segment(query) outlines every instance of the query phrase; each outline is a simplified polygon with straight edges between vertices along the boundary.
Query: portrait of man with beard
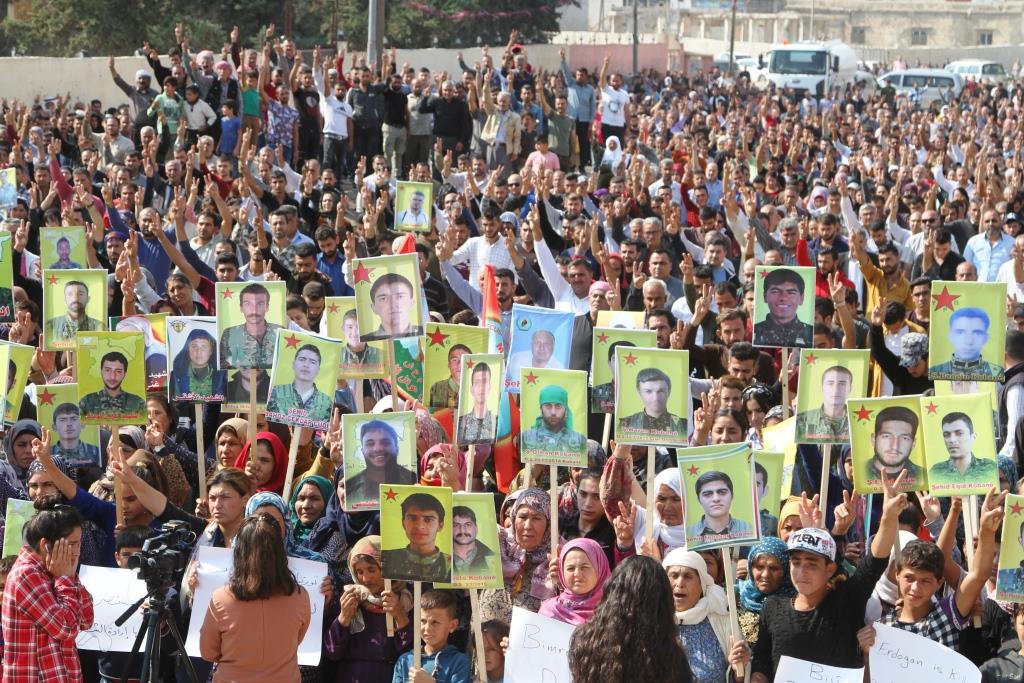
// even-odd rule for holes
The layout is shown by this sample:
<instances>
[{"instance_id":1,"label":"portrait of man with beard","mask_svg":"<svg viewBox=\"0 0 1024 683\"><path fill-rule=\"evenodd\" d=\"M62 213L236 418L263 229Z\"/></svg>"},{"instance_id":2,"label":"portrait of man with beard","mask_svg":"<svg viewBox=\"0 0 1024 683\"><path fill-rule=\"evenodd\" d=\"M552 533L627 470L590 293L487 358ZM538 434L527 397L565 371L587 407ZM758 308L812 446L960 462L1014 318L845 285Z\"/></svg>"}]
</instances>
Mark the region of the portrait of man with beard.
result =
<instances>
[{"instance_id":1,"label":"portrait of man with beard","mask_svg":"<svg viewBox=\"0 0 1024 683\"><path fill-rule=\"evenodd\" d=\"M417 481L417 474L399 462L401 440L394 426L384 419L377 418L365 421L361 424L351 422L348 418L364 419L357 415L345 415L343 419L343 432L358 434L357 451L353 457L346 456L346 473L351 472L361 457L364 469L351 476L346 475L346 510L375 509L379 507L379 486L383 484L414 485Z\"/></svg>"},{"instance_id":2,"label":"portrait of man with beard","mask_svg":"<svg viewBox=\"0 0 1024 683\"><path fill-rule=\"evenodd\" d=\"M104 327L100 320L89 317L86 310L90 300L90 294L88 286L79 280L72 280L65 283L63 291L66 313L46 321L44 334L48 342L68 342L73 345L75 341L75 335L80 331L101 331Z\"/></svg>"},{"instance_id":3,"label":"portrait of man with beard","mask_svg":"<svg viewBox=\"0 0 1024 683\"><path fill-rule=\"evenodd\" d=\"M901 406L890 406L880 410L875 420L874 432L871 438L874 455L857 474L859 479L870 486L882 481L882 471L886 472L890 479L897 477L902 470L906 470L904 484L911 485L918 481L922 475L922 468L909 460L915 445L920 418L908 408Z\"/></svg>"}]
</instances>

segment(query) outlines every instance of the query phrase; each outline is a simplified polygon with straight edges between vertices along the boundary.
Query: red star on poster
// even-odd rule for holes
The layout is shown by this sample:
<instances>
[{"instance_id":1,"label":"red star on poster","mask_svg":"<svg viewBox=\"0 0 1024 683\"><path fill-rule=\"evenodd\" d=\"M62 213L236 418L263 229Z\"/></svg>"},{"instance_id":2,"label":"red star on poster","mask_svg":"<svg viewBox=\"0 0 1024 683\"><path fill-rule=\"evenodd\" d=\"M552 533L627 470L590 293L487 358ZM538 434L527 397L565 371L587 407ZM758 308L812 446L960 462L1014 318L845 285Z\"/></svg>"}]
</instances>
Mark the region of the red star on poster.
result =
<instances>
[{"instance_id":1,"label":"red star on poster","mask_svg":"<svg viewBox=\"0 0 1024 683\"><path fill-rule=\"evenodd\" d=\"M759 270L759 274L761 278L766 278L769 273L769 271L765 269Z\"/></svg>"},{"instance_id":2,"label":"red star on poster","mask_svg":"<svg viewBox=\"0 0 1024 683\"><path fill-rule=\"evenodd\" d=\"M528 384L535 384L538 378L532 371L525 378Z\"/></svg>"},{"instance_id":3,"label":"red star on poster","mask_svg":"<svg viewBox=\"0 0 1024 683\"><path fill-rule=\"evenodd\" d=\"M442 333L439 327L435 327L433 332L427 335L431 345L437 345L444 346L446 340L450 335Z\"/></svg>"},{"instance_id":4,"label":"red star on poster","mask_svg":"<svg viewBox=\"0 0 1024 683\"><path fill-rule=\"evenodd\" d=\"M376 268L366 268L360 261L354 271L354 279L356 284L363 282L370 283L370 275Z\"/></svg>"},{"instance_id":5,"label":"red star on poster","mask_svg":"<svg viewBox=\"0 0 1024 683\"><path fill-rule=\"evenodd\" d=\"M863 404L856 413L857 420L864 421L870 419L871 413L874 411L868 410Z\"/></svg>"},{"instance_id":6,"label":"red star on poster","mask_svg":"<svg viewBox=\"0 0 1024 683\"><path fill-rule=\"evenodd\" d=\"M385 497L386 501L393 501L397 500L397 494L394 490L389 488L385 493Z\"/></svg>"},{"instance_id":7,"label":"red star on poster","mask_svg":"<svg viewBox=\"0 0 1024 683\"><path fill-rule=\"evenodd\" d=\"M808 365L813 365L816 361L819 358L812 353L804 357L804 362Z\"/></svg>"},{"instance_id":8,"label":"red star on poster","mask_svg":"<svg viewBox=\"0 0 1024 683\"><path fill-rule=\"evenodd\" d=\"M472 369L474 366L475 362L467 359L466 363L467 365L467 369Z\"/></svg>"},{"instance_id":9,"label":"red star on poster","mask_svg":"<svg viewBox=\"0 0 1024 683\"><path fill-rule=\"evenodd\" d=\"M937 311L946 308L951 311L954 310L953 302L961 296L948 293L948 287L944 285L941 293L931 295L935 302L935 310Z\"/></svg>"},{"instance_id":10,"label":"red star on poster","mask_svg":"<svg viewBox=\"0 0 1024 683\"><path fill-rule=\"evenodd\" d=\"M58 281L58 280L57 276L53 275L52 275L48 277L48 281L50 285L56 285Z\"/></svg>"},{"instance_id":11,"label":"red star on poster","mask_svg":"<svg viewBox=\"0 0 1024 683\"><path fill-rule=\"evenodd\" d=\"M337 304L333 303L327 308L330 313L334 313L338 312L339 308L338 308Z\"/></svg>"},{"instance_id":12,"label":"red star on poster","mask_svg":"<svg viewBox=\"0 0 1024 683\"><path fill-rule=\"evenodd\" d=\"M600 333L597 338L599 342L603 344L608 342L608 335L603 333Z\"/></svg>"},{"instance_id":13,"label":"red star on poster","mask_svg":"<svg viewBox=\"0 0 1024 683\"><path fill-rule=\"evenodd\" d=\"M630 352L624 359L625 363L628 365L635 365L636 361L637 361L637 357Z\"/></svg>"},{"instance_id":14,"label":"red star on poster","mask_svg":"<svg viewBox=\"0 0 1024 683\"><path fill-rule=\"evenodd\" d=\"M232 289L224 288L226 289L222 290L222 295L223 299L230 299L232 298L234 293Z\"/></svg>"},{"instance_id":15,"label":"red star on poster","mask_svg":"<svg viewBox=\"0 0 1024 683\"><path fill-rule=\"evenodd\" d=\"M1011 514L1017 515L1021 514L1023 508L1019 503L1015 503L1010 506Z\"/></svg>"},{"instance_id":16,"label":"red star on poster","mask_svg":"<svg viewBox=\"0 0 1024 683\"><path fill-rule=\"evenodd\" d=\"M41 393L38 398L39 398L40 404L52 405L56 394L49 392L48 389Z\"/></svg>"},{"instance_id":17,"label":"red star on poster","mask_svg":"<svg viewBox=\"0 0 1024 683\"><path fill-rule=\"evenodd\" d=\"M695 465L691 465L687 470L688 474L692 476L696 476L699 470L698 469Z\"/></svg>"},{"instance_id":18,"label":"red star on poster","mask_svg":"<svg viewBox=\"0 0 1024 683\"><path fill-rule=\"evenodd\" d=\"M930 402L926 407L928 414L935 414L937 409L937 405L933 402Z\"/></svg>"},{"instance_id":19,"label":"red star on poster","mask_svg":"<svg viewBox=\"0 0 1024 683\"><path fill-rule=\"evenodd\" d=\"M296 348L299 342L299 338L293 334L289 337L285 337L286 345L287 348Z\"/></svg>"}]
</instances>

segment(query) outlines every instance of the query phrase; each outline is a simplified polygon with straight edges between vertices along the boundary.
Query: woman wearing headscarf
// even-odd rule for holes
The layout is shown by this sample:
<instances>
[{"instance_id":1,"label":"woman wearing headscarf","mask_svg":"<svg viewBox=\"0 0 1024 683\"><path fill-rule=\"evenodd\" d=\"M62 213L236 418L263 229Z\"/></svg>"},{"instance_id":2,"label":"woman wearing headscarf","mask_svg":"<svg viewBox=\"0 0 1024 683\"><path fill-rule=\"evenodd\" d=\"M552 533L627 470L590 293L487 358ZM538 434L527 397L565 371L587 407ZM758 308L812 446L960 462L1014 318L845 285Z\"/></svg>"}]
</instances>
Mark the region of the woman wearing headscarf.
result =
<instances>
[{"instance_id":1,"label":"woman wearing headscarf","mask_svg":"<svg viewBox=\"0 0 1024 683\"><path fill-rule=\"evenodd\" d=\"M617 539L616 548L616 564L639 549L644 538L647 524L645 505L633 505L632 500L644 495L633 478L632 463L629 446L619 445L605 466L600 485L601 499L606 515L615 527ZM653 535L662 555L675 548L684 547L686 536L681 479L678 468L663 469L656 477L653 485L654 505ZM621 515L620 504L626 508L626 515Z\"/></svg>"},{"instance_id":2,"label":"woman wearing headscarf","mask_svg":"<svg viewBox=\"0 0 1024 683\"><path fill-rule=\"evenodd\" d=\"M307 548L320 553L328 563L335 575L341 575L345 569L351 549L361 538L380 533L380 515L378 511L362 511L349 513L344 510L345 502L345 481L343 468L339 467L335 472L333 493L328 502L324 514L316 523L303 544Z\"/></svg>"},{"instance_id":3,"label":"woman wearing headscarf","mask_svg":"<svg viewBox=\"0 0 1024 683\"><path fill-rule=\"evenodd\" d=\"M1012 458L1005 455L997 455L997 464L999 472L999 488L1001 492L1006 491L1014 491L1016 486L1018 473L1017 467Z\"/></svg>"},{"instance_id":4,"label":"woman wearing headscarf","mask_svg":"<svg viewBox=\"0 0 1024 683\"><path fill-rule=\"evenodd\" d=\"M765 598L771 595L789 596L795 594L789 575L789 562L788 547L780 538L768 536L751 548L747 557L749 577L738 582L736 586L739 605L738 619L745 639L751 646L757 641L760 616Z\"/></svg>"},{"instance_id":5,"label":"woman wearing headscarf","mask_svg":"<svg viewBox=\"0 0 1024 683\"><path fill-rule=\"evenodd\" d=\"M287 450L279 437L271 432L259 432L257 436L257 444L253 457L249 457L251 443L247 441L238 456L234 464L236 468L242 469L252 481L258 492L272 492L281 495L286 475L288 460Z\"/></svg>"},{"instance_id":6,"label":"woman wearing headscarf","mask_svg":"<svg viewBox=\"0 0 1024 683\"><path fill-rule=\"evenodd\" d=\"M13 426L4 434L3 443L6 461L16 478L9 483L21 492L20 498L27 499L27 486L29 475L29 468L34 459L32 448L32 444L34 440L42 437L41 425L36 421L29 419L23 419L15 422ZM59 456L52 456L52 460L62 473L74 479L76 473L74 469L67 466L63 458Z\"/></svg>"},{"instance_id":7,"label":"woman wearing headscarf","mask_svg":"<svg viewBox=\"0 0 1024 683\"><path fill-rule=\"evenodd\" d=\"M223 399L226 389L226 371L216 369L216 340L205 329L193 328L187 337L182 349L175 357L172 364L172 399L177 400L213 400L217 397Z\"/></svg>"},{"instance_id":8,"label":"woman wearing headscarf","mask_svg":"<svg viewBox=\"0 0 1024 683\"><path fill-rule=\"evenodd\" d=\"M497 618L510 624L512 607L520 607L536 613L544 600L556 594L549 580L550 497L548 492L537 488L523 490L511 509L512 524L510 529L499 527L498 532L504 582L504 590L486 590L481 593L481 609L492 618Z\"/></svg>"},{"instance_id":9,"label":"woman wearing headscarf","mask_svg":"<svg viewBox=\"0 0 1024 683\"><path fill-rule=\"evenodd\" d=\"M425 410L421 408L415 411L416 436L417 452L418 456L422 457L432 448L449 440L447 433L442 425Z\"/></svg>"},{"instance_id":10,"label":"woman wearing headscarf","mask_svg":"<svg viewBox=\"0 0 1024 683\"><path fill-rule=\"evenodd\" d=\"M338 683L376 683L392 680L395 664L399 656L412 648L412 630L409 612L412 608L412 598L400 582L392 583L392 592L386 592L380 566L381 540L379 535L368 535L354 543L347 562L354 583L346 587L339 601L341 613L330 625L324 641L324 649L327 659L339 662L334 679ZM395 623L394 637L387 637L386 613L391 613Z\"/></svg>"},{"instance_id":11,"label":"woman wearing headscarf","mask_svg":"<svg viewBox=\"0 0 1024 683\"><path fill-rule=\"evenodd\" d=\"M318 521L324 516L328 502L333 494L332 482L318 475L310 475L301 479L294 488L289 504L289 522L296 542L302 544L308 539Z\"/></svg>"},{"instance_id":12,"label":"woman wearing headscarf","mask_svg":"<svg viewBox=\"0 0 1024 683\"><path fill-rule=\"evenodd\" d=\"M219 470L227 468L233 468L246 440L248 432L248 421L242 418L234 417L226 420L216 429L214 446L215 450L215 469Z\"/></svg>"},{"instance_id":13,"label":"woman wearing headscarf","mask_svg":"<svg viewBox=\"0 0 1024 683\"><path fill-rule=\"evenodd\" d=\"M558 596L547 599L540 605L539 614L575 626L588 622L602 596L604 586L611 574L606 556L599 543L590 539L580 538L565 543L559 555L558 568L559 581L563 591Z\"/></svg>"},{"instance_id":14,"label":"woman wearing headscarf","mask_svg":"<svg viewBox=\"0 0 1024 683\"><path fill-rule=\"evenodd\" d=\"M744 641L730 647L730 628L727 596L722 588L716 585L708 573L705 561L698 553L677 548L666 555L663 561L672 588L674 607L679 630L679 637L686 652L695 683L720 683L727 679L730 667L749 662L750 651Z\"/></svg>"},{"instance_id":15,"label":"woman wearing headscarf","mask_svg":"<svg viewBox=\"0 0 1024 683\"><path fill-rule=\"evenodd\" d=\"M420 485L427 486L448 486L455 490L465 489L467 460L461 450L451 444L439 443L422 454L419 461ZM450 465L453 454L458 462L457 470Z\"/></svg>"}]
</instances>

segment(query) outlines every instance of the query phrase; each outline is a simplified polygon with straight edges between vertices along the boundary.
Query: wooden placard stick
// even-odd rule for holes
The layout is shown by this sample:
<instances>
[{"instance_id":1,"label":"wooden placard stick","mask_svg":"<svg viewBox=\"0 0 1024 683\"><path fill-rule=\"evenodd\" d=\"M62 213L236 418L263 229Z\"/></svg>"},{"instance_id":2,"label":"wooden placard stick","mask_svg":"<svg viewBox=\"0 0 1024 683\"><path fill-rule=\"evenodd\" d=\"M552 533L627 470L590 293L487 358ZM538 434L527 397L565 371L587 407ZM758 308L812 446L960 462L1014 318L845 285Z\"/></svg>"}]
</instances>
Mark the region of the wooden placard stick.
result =
<instances>
[{"instance_id":1,"label":"wooden placard stick","mask_svg":"<svg viewBox=\"0 0 1024 683\"><path fill-rule=\"evenodd\" d=\"M255 453L257 433L257 385L258 369L252 368L248 370L250 383L249 392L248 439L250 444L249 455L249 459L255 458ZM241 370L238 372L245 372L245 370Z\"/></svg>"},{"instance_id":2,"label":"wooden placard stick","mask_svg":"<svg viewBox=\"0 0 1024 683\"><path fill-rule=\"evenodd\" d=\"M790 404L789 383L790 369L789 365L790 351L788 347L783 347L782 352L782 365L780 375L781 379L782 397L782 404L783 420L790 418Z\"/></svg>"},{"instance_id":3,"label":"wooden placard stick","mask_svg":"<svg viewBox=\"0 0 1024 683\"><path fill-rule=\"evenodd\" d=\"M474 475L475 445L470 443L467 450L466 465L466 477L465 488L466 492L472 492ZM458 448L457 444L454 448Z\"/></svg>"},{"instance_id":4,"label":"wooden placard stick","mask_svg":"<svg viewBox=\"0 0 1024 683\"><path fill-rule=\"evenodd\" d=\"M124 526L125 522L123 504L123 486L120 477L114 477L114 488L115 504L116 520L118 525ZM117 426L108 426L111 440L119 440L119 432ZM121 461L127 466L126 458Z\"/></svg>"},{"instance_id":5,"label":"wooden placard stick","mask_svg":"<svg viewBox=\"0 0 1024 683\"><path fill-rule=\"evenodd\" d=\"M304 427L295 427L291 439L289 449L289 456L284 485L283 490L283 496L286 501L290 499L298 448L304 433Z\"/></svg>"},{"instance_id":6,"label":"wooden placard stick","mask_svg":"<svg viewBox=\"0 0 1024 683\"><path fill-rule=\"evenodd\" d=\"M827 506L827 501L829 486L829 475L831 464L832 448L832 444L825 444L822 450L822 469L820 478L819 497L819 506L823 523L825 519Z\"/></svg>"},{"instance_id":7,"label":"wooden placard stick","mask_svg":"<svg viewBox=\"0 0 1024 683\"><path fill-rule=\"evenodd\" d=\"M397 370L394 349L394 339L387 339L389 376L391 386L392 408L392 412L400 412L397 403L399 399L397 383Z\"/></svg>"},{"instance_id":8,"label":"wooden placard stick","mask_svg":"<svg viewBox=\"0 0 1024 683\"><path fill-rule=\"evenodd\" d=\"M610 413L605 413L602 440L602 448L607 454L609 445L612 426L612 421L613 415Z\"/></svg>"},{"instance_id":9,"label":"wooden placard stick","mask_svg":"<svg viewBox=\"0 0 1024 683\"><path fill-rule=\"evenodd\" d=\"M553 559L558 557L558 542L559 538L558 525L558 501L557 478L557 466L550 464L549 475L550 509L550 538L551 548L550 552Z\"/></svg>"},{"instance_id":10,"label":"wooden placard stick","mask_svg":"<svg viewBox=\"0 0 1024 683\"><path fill-rule=\"evenodd\" d=\"M654 518L654 503L657 492L653 489L655 481L655 446L648 446L646 469L647 486L646 505L645 529L644 538L649 543L653 540Z\"/></svg>"},{"instance_id":11,"label":"wooden placard stick","mask_svg":"<svg viewBox=\"0 0 1024 683\"><path fill-rule=\"evenodd\" d=\"M726 590L728 602L730 627L733 643L737 643L743 640L738 621L738 616L736 600L735 577L735 569L733 563L733 559L730 547L724 547L722 550L726 579ZM736 671L738 676L745 676L743 665L738 665Z\"/></svg>"},{"instance_id":12,"label":"wooden placard stick","mask_svg":"<svg viewBox=\"0 0 1024 683\"><path fill-rule=\"evenodd\" d=\"M386 620L386 624L387 636L390 638L395 636L395 626L393 617L390 612L385 612ZM392 580L386 578L384 581L384 588L385 592L392 592Z\"/></svg>"},{"instance_id":13,"label":"wooden placard stick","mask_svg":"<svg viewBox=\"0 0 1024 683\"><path fill-rule=\"evenodd\" d=\"M414 581L414 588L413 636L414 643L413 662L414 668L420 668L422 662L421 623L420 625L421 614L421 610L420 606L421 598L422 585L420 581Z\"/></svg>"},{"instance_id":14,"label":"wooden placard stick","mask_svg":"<svg viewBox=\"0 0 1024 683\"><path fill-rule=\"evenodd\" d=\"M207 481L205 455L204 423L203 420L203 409L201 401L194 404L197 445L197 457L199 495L200 499L205 500L207 496Z\"/></svg>"},{"instance_id":15,"label":"wooden placard stick","mask_svg":"<svg viewBox=\"0 0 1024 683\"><path fill-rule=\"evenodd\" d=\"M469 589L469 594L471 603L472 617L471 622L474 635L475 643L478 676L481 683L488 683L486 667L485 648L480 614L478 589Z\"/></svg>"}]
</instances>

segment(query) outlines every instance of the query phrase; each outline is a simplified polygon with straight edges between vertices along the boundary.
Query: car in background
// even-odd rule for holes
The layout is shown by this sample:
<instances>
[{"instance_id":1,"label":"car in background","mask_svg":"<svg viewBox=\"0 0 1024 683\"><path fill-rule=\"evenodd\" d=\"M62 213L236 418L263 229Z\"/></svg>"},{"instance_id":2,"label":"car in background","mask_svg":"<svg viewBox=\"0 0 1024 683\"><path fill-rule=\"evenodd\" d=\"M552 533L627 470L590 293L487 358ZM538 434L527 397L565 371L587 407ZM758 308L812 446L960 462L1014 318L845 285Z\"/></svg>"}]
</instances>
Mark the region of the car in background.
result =
<instances>
[{"instance_id":1,"label":"car in background","mask_svg":"<svg viewBox=\"0 0 1024 683\"><path fill-rule=\"evenodd\" d=\"M945 101L958 98L963 88L964 80L956 73L940 69L915 68L901 71L890 72L881 76L879 80L884 84L890 84L895 88L897 97L902 96L911 97L916 91L920 99L920 107L927 110L935 101Z\"/></svg>"},{"instance_id":2,"label":"car in background","mask_svg":"<svg viewBox=\"0 0 1024 683\"><path fill-rule=\"evenodd\" d=\"M965 59L952 62L943 67L947 71L958 74L965 81L970 80L981 82L989 82L1002 83L1009 77L1003 65L998 62L980 59Z\"/></svg>"}]
</instances>

